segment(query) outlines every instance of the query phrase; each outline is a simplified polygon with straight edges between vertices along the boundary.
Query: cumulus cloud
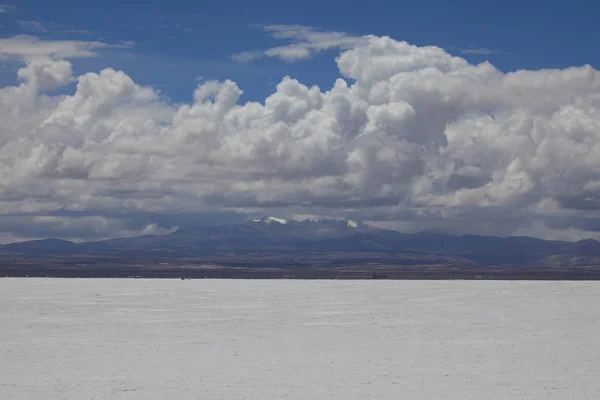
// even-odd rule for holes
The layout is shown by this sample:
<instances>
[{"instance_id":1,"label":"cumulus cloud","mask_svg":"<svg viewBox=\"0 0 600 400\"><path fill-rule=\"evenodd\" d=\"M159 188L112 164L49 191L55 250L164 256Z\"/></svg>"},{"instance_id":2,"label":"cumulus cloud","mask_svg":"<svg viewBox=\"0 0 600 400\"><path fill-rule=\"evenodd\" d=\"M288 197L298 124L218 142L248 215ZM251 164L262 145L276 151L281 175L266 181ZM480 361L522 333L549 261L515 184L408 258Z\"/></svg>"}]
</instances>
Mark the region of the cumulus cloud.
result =
<instances>
[{"instance_id":1,"label":"cumulus cloud","mask_svg":"<svg viewBox=\"0 0 600 400\"><path fill-rule=\"evenodd\" d=\"M90 218L119 213L119 221L137 213L167 214L225 212L290 216L297 214L362 219L383 226L411 230L433 227L464 232L506 235L525 232L539 236L563 238L598 237L600 225L600 72L589 66L504 73L489 63L472 64L435 46L419 47L385 37L365 36L335 58L341 75L329 88L310 87L287 76L264 101L239 103L242 90L232 81L208 81L196 86L191 104L173 104L153 89L136 83L125 72L108 69L73 77L68 61L46 58L27 61L18 73L19 85L0 88L0 212L6 217L27 216L30 229L49 223L62 228L68 238L69 223L33 219L62 212L81 213ZM77 79L75 92L50 96L46 91ZM171 229L164 220L155 229ZM115 237L129 228L113 228ZM97 237L111 236L103 230Z\"/></svg>"},{"instance_id":2,"label":"cumulus cloud","mask_svg":"<svg viewBox=\"0 0 600 400\"><path fill-rule=\"evenodd\" d=\"M103 49L131 47L131 43L109 44L103 42L95 41L57 40L45 40L29 35L17 35L9 38L0 38L0 59L14 58L18 59L42 57L61 58L93 57L97 55L97 52Z\"/></svg>"},{"instance_id":3,"label":"cumulus cloud","mask_svg":"<svg viewBox=\"0 0 600 400\"><path fill-rule=\"evenodd\" d=\"M277 39L286 40L288 44L271 48L264 50L246 51L233 55L232 58L239 62L249 62L256 59L264 57L275 57L289 62L293 62L309 58L316 53L327 50L340 48L345 49L349 48L365 40L365 38L348 34L344 32L326 31L321 31L313 27L296 25L254 25L254 27L265 31L271 34L271 36Z\"/></svg>"},{"instance_id":4,"label":"cumulus cloud","mask_svg":"<svg viewBox=\"0 0 600 400\"><path fill-rule=\"evenodd\" d=\"M14 9L14 7L10 5L2 4L0 4L0 14L4 14L8 13Z\"/></svg>"}]
</instances>

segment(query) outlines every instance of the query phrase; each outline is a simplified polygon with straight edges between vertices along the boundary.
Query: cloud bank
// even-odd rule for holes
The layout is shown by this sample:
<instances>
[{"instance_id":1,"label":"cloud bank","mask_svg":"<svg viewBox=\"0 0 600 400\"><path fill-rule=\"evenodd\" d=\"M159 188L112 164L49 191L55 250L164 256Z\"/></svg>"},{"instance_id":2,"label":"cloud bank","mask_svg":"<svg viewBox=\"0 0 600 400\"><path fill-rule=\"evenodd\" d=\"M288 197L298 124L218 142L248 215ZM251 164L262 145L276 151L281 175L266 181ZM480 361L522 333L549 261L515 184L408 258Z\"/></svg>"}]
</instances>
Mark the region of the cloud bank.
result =
<instances>
[{"instance_id":1,"label":"cloud bank","mask_svg":"<svg viewBox=\"0 0 600 400\"><path fill-rule=\"evenodd\" d=\"M361 219L385 226L408 230L435 227L465 232L495 234L522 234L571 239L598 236L600 221L600 73L590 66L504 73L487 62L474 65L437 47L418 47L386 37L365 36L335 58L341 75L329 88L309 87L287 76L263 102L238 103L242 91L232 80L204 82L194 89L194 101L189 104L172 104L151 88L136 84L125 72L109 69L73 77L70 62L55 58L86 54L87 46L65 46L43 51L18 71L19 85L0 88L0 222L6 237L17 235L11 229L20 219L31 227L29 232L18 231L18 237L41 236L50 230L54 236L79 237L70 227L95 225L98 238L173 228L166 222L130 228L126 215L226 212L291 216L295 214ZM36 50L36 39L14 38L0 44L0 54L20 54L9 42L19 40ZM47 93L76 79L76 91L65 96ZM120 223L95 221L118 213Z\"/></svg>"}]
</instances>

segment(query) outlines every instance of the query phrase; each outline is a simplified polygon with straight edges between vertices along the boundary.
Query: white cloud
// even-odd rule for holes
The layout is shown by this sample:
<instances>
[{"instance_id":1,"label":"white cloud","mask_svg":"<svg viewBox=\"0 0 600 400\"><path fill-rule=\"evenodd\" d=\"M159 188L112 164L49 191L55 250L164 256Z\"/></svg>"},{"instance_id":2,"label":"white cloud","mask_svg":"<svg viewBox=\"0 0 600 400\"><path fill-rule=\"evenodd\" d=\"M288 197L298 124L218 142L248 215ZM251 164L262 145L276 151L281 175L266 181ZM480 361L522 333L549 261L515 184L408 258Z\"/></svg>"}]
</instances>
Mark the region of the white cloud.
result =
<instances>
[{"instance_id":1,"label":"white cloud","mask_svg":"<svg viewBox=\"0 0 600 400\"><path fill-rule=\"evenodd\" d=\"M51 32L72 33L70 34L88 35L92 33L90 30L82 29L78 29L68 26L52 21L46 21L42 22L35 20L17 20L17 25L21 31L23 31L29 34L41 34Z\"/></svg>"},{"instance_id":2,"label":"white cloud","mask_svg":"<svg viewBox=\"0 0 600 400\"><path fill-rule=\"evenodd\" d=\"M483 47L479 48L471 48L459 50L462 54L475 55L488 55L500 53L500 52L501 51L488 48Z\"/></svg>"},{"instance_id":3,"label":"white cloud","mask_svg":"<svg viewBox=\"0 0 600 400\"><path fill-rule=\"evenodd\" d=\"M72 67L69 62L62 60L56 61L56 60L40 58L32 61L18 71L18 77L29 87L38 90L46 90L51 89L65 85L72 80Z\"/></svg>"},{"instance_id":4,"label":"white cloud","mask_svg":"<svg viewBox=\"0 0 600 400\"><path fill-rule=\"evenodd\" d=\"M239 62L247 62L264 57L275 57L289 62L293 62L309 58L314 54L323 51L331 49L346 49L366 40L365 38L357 36L350 35L344 32L326 31L321 31L312 27L296 25L270 25L266 26L258 25L253 26L271 34L272 37L290 42L289 44L258 51L246 51L233 55L232 58Z\"/></svg>"},{"instance_id":5,"label":"white cloud","mask_svg":"<svg viewBox=\"0 0 600 400\"><path fill-rule=\"evenodd\" d=\"M70 33L86 35L92 34L92 31L85 29L65 29L66 34L67 33Z\"/></svg>"},{"instance_id":6,"label":"white cloud","mask_svg":"<svg viewBox=\"0 0 600 400\"><path fill-rule=\"evenodd\" d=\"M232 59L238 62L242 63L246 63L256 59L261 58L264 54L264 52L260 51L245 51L232 55Z\"/></svg>"},{"instance_id":7,"label":"white cloud","mask_svg":"<svg viewBox=\"0 0 600 400\"><path fill-rule=\"evenodd\" d=\"M0 14L5 14L11 12L14 8L13 6L4 4L0 4Z\"/></svg>"},{"instance_id":8,"label":"white cloud","mask_svg":"<svg viewBox=\"0 0 600 400\"><path fill-rule=\"evenodd\" d=\"M21 84L0 89L0 214L16 218L62 212L83 213L87 216L130 215L141 212L160 213L230 211L287 216L306 214L318 217L346 217L409 230L430 227L473 233L504 234L531 232L542 237L546 227L553 237L598 237L600 222L600 72L589 66L503 73L488 62L474 65L435 46L419 47L384 37L367 37L346 50L336 59L341 76L330 88L309 87L292 78L284 78L264 101L239 104L242 91L233 81L200 83L194 90L194 102L173 105L152 89L135 83L126 73L110 69L78 76L75 93L50 96L44 92L72 81L70 63L49 59L30 59L18 73ZM66 224L57 224L68 237L81 237ZM142 232L154 221L147 221L131 231ZM4 236L23 237L25 232L6 231ZM107 237L111 224L96 236ZM83 49L76 47L62 53L75 54ZM296 35L291 31L277 31L279 35ZM114 228L115 236L129 228ZM170 229L164 222L156 229ZM37 229L34 220L26 227Z\"/></svg>"},{"instance_id":9,"label":"white cloud","mask_svg":"<svg viewBox=\"0 0 600 400\"><path fill-rule=\"evenodd\" d=\"M40 39L34 36L24 35L18 35L8 38L0 38L0 58L19 58L17 59L42 57L63 58L92 57L96 56L97 52L104 49L130 47L131 43L123 43L116 45L95 41L55 40L46 40Z\"/></svg>"},{"instance_id":10,"label":"white cloud","mask_svg":"<svg viewBox=\"0 0 600 400\"><path fill-rule=\"evenodd\" d=\"M49 31L45 25L38 21L32 20L17 20L17 24L20 29L28 32L35 33L45 33Z\"/></svg>"}]
</instances>

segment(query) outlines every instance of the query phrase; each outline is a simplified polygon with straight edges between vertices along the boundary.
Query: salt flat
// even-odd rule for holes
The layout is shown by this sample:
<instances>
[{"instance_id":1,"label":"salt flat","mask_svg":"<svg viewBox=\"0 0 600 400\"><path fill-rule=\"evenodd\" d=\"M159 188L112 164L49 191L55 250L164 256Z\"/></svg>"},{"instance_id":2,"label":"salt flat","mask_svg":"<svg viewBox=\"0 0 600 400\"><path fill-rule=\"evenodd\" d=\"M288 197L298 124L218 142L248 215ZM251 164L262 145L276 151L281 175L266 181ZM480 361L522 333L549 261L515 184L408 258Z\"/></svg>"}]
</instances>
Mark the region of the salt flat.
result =
<instances>
[{"instance_id":1,"label":"salt flat","mask_svg":"<svg viewBox=\"0 0 600 400\"><path fill-rule=\"evenodd\" d=\"M445 399L600 399L600 282L391 281L318 281L124 280L0 279L0 399Z\"/></svg>"}]
</instances>

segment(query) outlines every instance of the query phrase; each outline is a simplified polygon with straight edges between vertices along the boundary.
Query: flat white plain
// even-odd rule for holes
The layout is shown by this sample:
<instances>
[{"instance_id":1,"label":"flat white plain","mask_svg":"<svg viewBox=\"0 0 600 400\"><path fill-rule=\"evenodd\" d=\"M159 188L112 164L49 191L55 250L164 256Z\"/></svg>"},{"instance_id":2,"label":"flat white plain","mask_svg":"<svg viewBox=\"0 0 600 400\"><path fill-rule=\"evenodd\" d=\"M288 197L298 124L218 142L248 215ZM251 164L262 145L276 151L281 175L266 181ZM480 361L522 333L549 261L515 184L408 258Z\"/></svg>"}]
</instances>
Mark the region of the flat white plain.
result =
<instances>
[{"instance_id":1,"label":"flat white plain","mask_svg":"<svg viewBox=\"0 0 600 400\"><path fill-rule=\"evenodd\" d=\"M439 399L600 399L600 282L383 281L296 281L81 279L0 279L0 394L2 399Z\"/></svg>"}]
</instances>

